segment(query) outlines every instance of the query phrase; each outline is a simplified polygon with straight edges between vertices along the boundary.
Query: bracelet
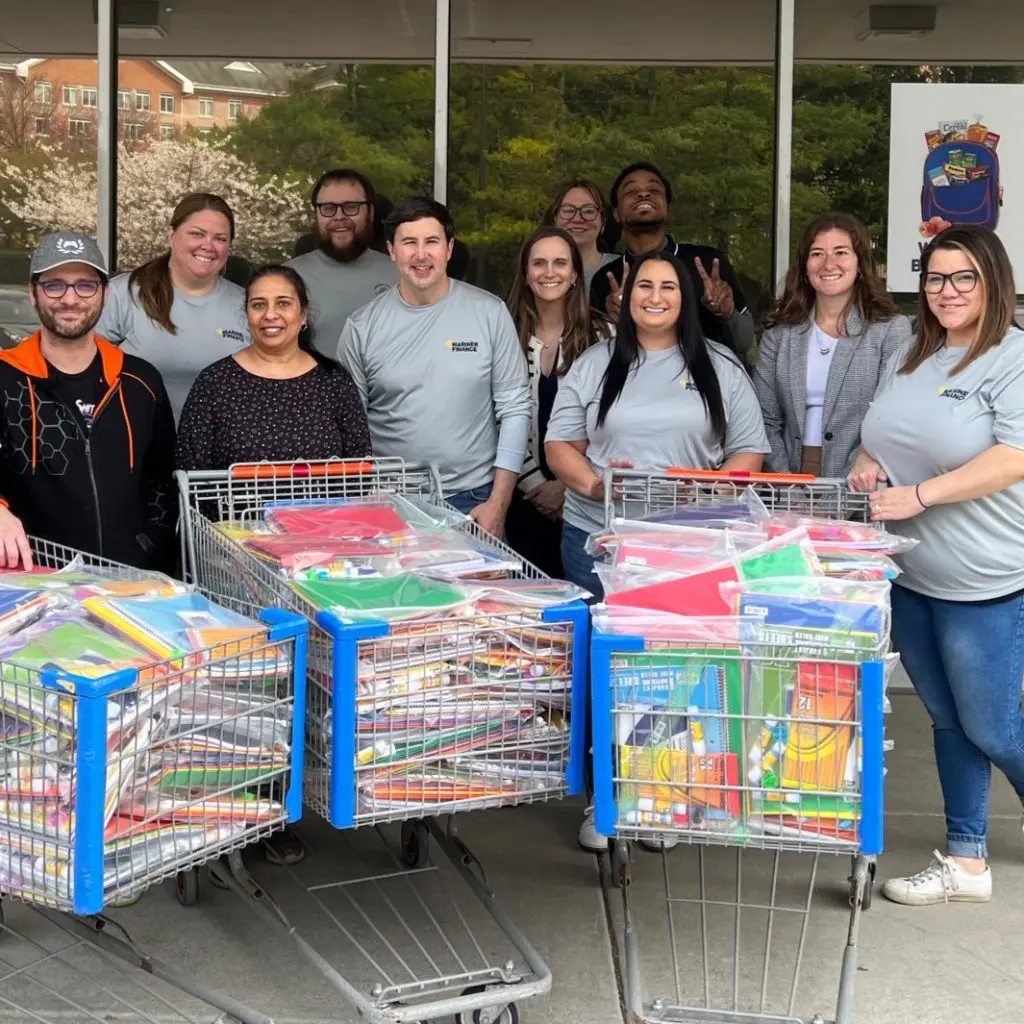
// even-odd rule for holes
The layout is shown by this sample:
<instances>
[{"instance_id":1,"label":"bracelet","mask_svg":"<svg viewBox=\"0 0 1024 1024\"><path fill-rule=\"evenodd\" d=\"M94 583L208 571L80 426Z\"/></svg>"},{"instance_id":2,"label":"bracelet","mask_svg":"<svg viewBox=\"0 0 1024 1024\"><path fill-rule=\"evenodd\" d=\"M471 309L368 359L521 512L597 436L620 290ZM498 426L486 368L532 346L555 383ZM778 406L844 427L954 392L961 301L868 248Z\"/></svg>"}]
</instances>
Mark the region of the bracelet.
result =
<instances>
[{"instance_id":1,"label":"bracelet","mask_svg":"<svg viewBox=\"0 0 1024 1024\"><path fill-rule=\"evenodd\" d=\"M917 501L921 505L922 509L927 509L929 506L922 499L920 495L920 484L915 485L915 493Z\"/></svg>"}]
</instances>

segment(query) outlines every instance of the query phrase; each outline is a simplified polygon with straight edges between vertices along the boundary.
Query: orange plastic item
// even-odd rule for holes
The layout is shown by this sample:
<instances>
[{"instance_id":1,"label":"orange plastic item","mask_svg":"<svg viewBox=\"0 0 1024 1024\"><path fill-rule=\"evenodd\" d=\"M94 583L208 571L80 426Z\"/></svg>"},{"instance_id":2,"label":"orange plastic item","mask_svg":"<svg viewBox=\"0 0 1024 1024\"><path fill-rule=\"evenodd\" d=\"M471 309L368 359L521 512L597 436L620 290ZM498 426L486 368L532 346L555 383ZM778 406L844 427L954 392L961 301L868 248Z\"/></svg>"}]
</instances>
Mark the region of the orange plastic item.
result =
<instances>
[{"instance_id":1,"label":"orange plastic item","mask_svg":"<svg viewBox=\"0 0 1024 1024\"><path fill-rule=\"evenodd\" d=\"M237 466L232 468L232 477L238 479L260 479L284 477L322 477L360 475L373 472L373 464L365 461L339 461L319 464L266 464Z\"/></svg>"},{"instance_id":2,"label":"orange plastic item","mask_svg":"<svg viewBox=\"0 0 1024 1024\"><path fill-rule=\"evenodd\" d=\"M741 471L704 470L681 467L671 467L666 470L666 475L676 477L682 476L698 479L730 481L750 483L791 484L815 482L818 478L811 474L764 474Z\"/></svg>"}]
</instances>

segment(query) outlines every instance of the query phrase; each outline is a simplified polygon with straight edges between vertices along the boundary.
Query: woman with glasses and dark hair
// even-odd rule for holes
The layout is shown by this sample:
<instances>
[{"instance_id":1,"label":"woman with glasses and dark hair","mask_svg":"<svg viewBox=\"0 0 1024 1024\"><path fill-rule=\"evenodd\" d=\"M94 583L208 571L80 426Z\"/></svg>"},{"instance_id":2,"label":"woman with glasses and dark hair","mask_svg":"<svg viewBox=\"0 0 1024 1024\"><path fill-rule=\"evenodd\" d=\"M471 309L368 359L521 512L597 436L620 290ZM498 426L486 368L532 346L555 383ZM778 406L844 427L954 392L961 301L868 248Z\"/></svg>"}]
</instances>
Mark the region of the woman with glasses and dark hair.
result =
<instances>
[{"instance_id":1,"label":"woman with glasses and dark hair","mask_svg":"<svg viewBox=\"0 0 1024 1024\"><path fill-rule=\"evenodd\" d=\"M583 284L585 293L589 298L590 284L595 274L600 268L616 259L616 253L601 251L606 225L606 205L600 188L590 180L579 178L561 185L554 200L544 215L543 224L563 229L571 236L580 252L583 269Z\"/></svg>"},{"instance_id":2,"label":"woman with glasses and dark hair","mask_svg":"<svg viewBox=\"0 0 1024 1024\"><path fill-rule=\"evenodd\" d=\"M549 466L544 451L545 434L561 380L578 357L594 344L611 336L611 324L604 315L589 309L589 291L582 285L584 274L581 255L570 233L558 227L540 227L526 240L519 254L507 300L527 362L531 386L533 413L527 454L518 481L519 500L514 501L506 527L509 543L531 562L555 578L562 578L561 541L564 486Z\"/></svg>"},{"instance_id":3,"label":"woman with glasses and dark hair","mask_svg":"<svg viewBox=\"0 0 1024 1024\"><path fill-rule=\"evenodd\" d=\"M762 410L772 453L764 460L768 471L843 478L850 471L860 443L861 424L889 358L910 337L911 327L878 278L866 228L852 215L834 212L820 215L809 224L800 241L780 299L759 342L753 382Z\"/></svg>"},{"instance_id":4,"label":"woman with glasses and dark hair","mask_svg":"<svg viewBox=\"0 0 1024 1024\"><path fill-rule=\"evenodd\" d=\"M707 340L701 333L697 299L689 273L676 257L659 250L640 257L627 278L615 340L591 347L578 358L560 383L544 445L549 465L566 487L562 550L566 578L602 598L601 586L585 548L588 535L604 527L604 470L617 464L655 473L673 467L758 472L769 449L758 403L748 376L737 357L722 345ZM595 832L592 812L588 812L578 838L585 849L603 849L607 843Z\"/></svg>"},{"instance_id":5,"label":"woman with glasses and dark hair","mask_svg":"<svg viewBox=\"0 0 1024 1024\"><path fill-rule=\"evenodd\" d=\"M946 846L921 873L887 881L882 892L896 902L913 905L990 901L993 877L986 862L988 802L992 765L1002 770L1024 803L1024 720L1020 706L1024 671L1024 367L1024 333L1014 323L1016 291L1011 264L1000 239L982 227L953 227L939 234L922 253L917 335L894 356L862 426L862 448L849 479L853 489L870 492L871 518L919 543L900 558L903 571L892 588L892 637L908 673L933 722L935 752L946 817Z\"/></svg>"},{"instance_id":6,"label":"woman with glasses and dark hair","mask_svg":"<svg viewBox=\"0 0 1024 1024\"><path fill-rule=\"evenodd\" d=\"M212 363L245 347L249 341L244 314L243 289L222 277L236 231L233 210L222 197L208 193L186 194L172 212L169 251L129 273L112 278L97 332L130 353L146 360L157 368L165 383L176 421L179 417L184 401L199 372Z\"/></svg>"}]
</instances>

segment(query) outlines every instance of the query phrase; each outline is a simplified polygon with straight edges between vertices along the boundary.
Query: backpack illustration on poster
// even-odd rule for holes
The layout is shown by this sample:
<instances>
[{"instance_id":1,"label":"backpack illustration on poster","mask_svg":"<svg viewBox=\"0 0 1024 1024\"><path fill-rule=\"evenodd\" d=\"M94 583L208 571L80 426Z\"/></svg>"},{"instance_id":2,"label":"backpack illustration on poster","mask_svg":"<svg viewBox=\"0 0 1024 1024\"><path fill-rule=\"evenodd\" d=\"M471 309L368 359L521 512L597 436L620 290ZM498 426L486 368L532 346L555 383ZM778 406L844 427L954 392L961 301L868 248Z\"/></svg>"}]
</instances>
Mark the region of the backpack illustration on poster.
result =
<instances>
[{"instance_id":1,"label":"backpack illustration on poster","mask_svg":"<svg viewBox=\"0 0 1024 1024\"><path fill-rule=\"evenodd\" d=\"M921 196L921 222L919 230L922 237L929 239L950 226L977 225L996 230L1003 199L998 152L1000 135L992 131L979 114L974 117L943 121L923 135L927 150L924 162Z\"/></svg>"}]
</instances>

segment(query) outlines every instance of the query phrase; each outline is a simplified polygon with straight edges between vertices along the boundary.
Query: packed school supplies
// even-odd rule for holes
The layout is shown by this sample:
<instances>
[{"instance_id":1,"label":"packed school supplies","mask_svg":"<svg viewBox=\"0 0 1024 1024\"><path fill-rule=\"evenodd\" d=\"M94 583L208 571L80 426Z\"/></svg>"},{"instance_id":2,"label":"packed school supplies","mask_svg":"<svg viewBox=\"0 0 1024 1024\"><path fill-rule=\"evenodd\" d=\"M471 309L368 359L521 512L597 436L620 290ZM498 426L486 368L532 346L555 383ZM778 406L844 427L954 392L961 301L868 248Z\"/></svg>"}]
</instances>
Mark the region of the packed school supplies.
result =
<instances>
[{"instance_id":1,"label":"packed school supplies","mask_svg":"<svg viewBox=\"0 0 1024 1024\"><path fill-rule=\"evenodd\" d=\"M308 799L339 825L343 813L326 809L343 803L356 822L437 811L438 806L465 809L506 803L564 787L568 763L573 676L573 631L563 622L547 623L546 610L574 602L586 592L563 582L529 576L513 553L466 526L467 519L440 506L381 491L332 501L266 501L244 521L217 526L243 553L239 565L258 563L257 585L286 588L315 626L310 658L311 691L306 734L309 757L306 776ZM365 627L381 635L359 640L354 668L336 657L346 629ZM354 812L344 792L350 785L355 791Z\"/></svg>"},{"instance_id":2,"label":"packed school supplies","mask_svg":"<svg viewBox=\"0 0 1024 1024\"><path fill-rule=\"evenodd\" d=\"M139 890L161 877L216 855L285 820L283 783L293 765L293 642L270 642L266 624L225 609L163 577L82 568L74 563L58 572L4 574L0 582L0 648L0 887L21 897L81 912L94 912L116 894ZM81 835L83 829L103 846L93 848ZM76 869L79 855L90 857L88 869ZM306 628L296 617L291 636Z\"/></svg>"},{"instance_id":3,"label":"packed school supplies","mask_svg":"<svg viewBox=\"0 0 1024 1024\"><path fill-rule=\"evenodd\" d=\"M719 509L683 509L621 521L589 540L607 596L593 615L597 635L643 638L643 647L612 652L609 664L616 826L627 833L717 835L721 841L759 843L771 837L828 844L856 844L862 817L863 740L862 667L883 658L889 641L889 579L899 571L895 560L913 544L869 525L789 512L722 516Z\"/></svg>"}]
</instances>

